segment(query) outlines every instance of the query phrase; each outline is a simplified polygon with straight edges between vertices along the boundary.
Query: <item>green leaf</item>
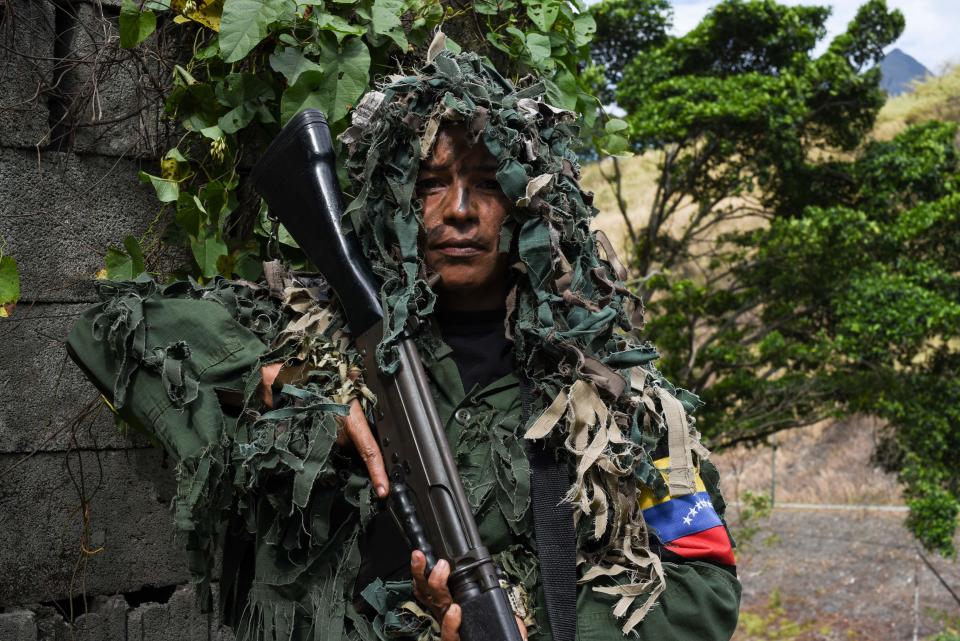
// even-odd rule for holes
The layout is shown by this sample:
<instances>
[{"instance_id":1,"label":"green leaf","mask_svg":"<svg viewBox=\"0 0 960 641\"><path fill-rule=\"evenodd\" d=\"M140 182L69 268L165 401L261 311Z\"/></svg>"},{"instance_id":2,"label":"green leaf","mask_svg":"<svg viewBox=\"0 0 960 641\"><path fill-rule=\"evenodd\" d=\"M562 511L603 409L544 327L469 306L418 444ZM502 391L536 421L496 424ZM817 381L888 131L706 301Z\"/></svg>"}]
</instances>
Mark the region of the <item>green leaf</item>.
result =
<instances>
[{"instance_id":1,"label":"green leaf","mask_svg":"<svg viewBox=\"0 0 960 641\"><path fill-rule=\"evenodd\" d=\"M148 9L141 12L135 0L122 0L119 20L120 46L129 50L142 42L156 30L156 15Z\"/></svg>"},{"instance_id":2,"label":"green leaf","mask_svg":"<svg viewBox=\"0 0 960 641\"><path fill-rule=\"evenodd\" d=\"M559 11L559 3L555 0L547 0L539 2L535 2L528 5L527 10L527 14L538 29L545 32L550 30L557 18Z\"/></svg>"},{"instance_id":3,"label":"green leaf","mask_svg":"<svg viewBox=\"0 0 960 641\"><path fill-rule=\"evenodd\" d=\"M198 50L194 55L194 60L207 60L219 55L220 52L218 36L214 36L211 40L208 45Z\"/></svg>"},{"instance_id":4,"label":"green leaf","mask_svg":"<svg viewBox=\"0 0 960 641\"><path fill-rule=\"evenodd\" d=\"M8 255L0 256L0 318L4 318L9 317L19 299L21 291L19 274L16 261L13 256Z\"/></svg>"},{"instance_id":5,"label":"green leaf","mask_svg":"<svg viewBox=\"0 0 960 641\"><path fill-rule=\"evenodd\" d=\"M227 248L223 241L212 236L196 239L191 239L191 249L202 276L208 279L218 274L217 263L221 256L227 255Z\"/></svg>"},{"instance_id":6,"label":"green leaf","mask_svg":"<svg viewBox=\"0 0 960 641\"><path fill-rule=\"evenodd\" d=\"M149 182L154 188L157 198L161 202L173 202L177 201L179 193L179 187L177 182L171 180L167 180L160 177L148 174L141 170L138 175L141 182L145 183Z\"/></svg>"},{"instance_id":7,"label":"green leaf","mask_svg":"<svg viewBox=\"0 0 960 641\"><path fill-rule=\"evenodd\" d=\"M215 87L218 101L231 109L218 119L218 126L224 134L235 133L249 125L256 118L265 123L275 122L271 109L276 97L273 87L266 81L257 75L249 73L234 73L227 76Z\"/></svg>"},{"instance_id":8,"label":"green leaf","mask_svg":"<svg viewBox=\"0 0 960 641\"><path fill-rule=\"evenodd\" d=\"M595 19L591 13L581 13L574 19L574 43L576 47L581 47L591 42L597 30L597 25Z\"/></svg>"},{"instance_id":9,"label":"green leaf","mask_svg":"<svg viewBox=\"0 0 960 641\"><path fill-rule=\"evenodd\" d=\"M535 33L526 34L526 44L531 56L535 60L549 59L551 55L551 49L550 38L546 35Z\"/></svg>"},{"instance_id":10,"label":"green leaf","mask_svg":"<svg viewBox=\"0 0 960 641\"><path fill-rule=\"evenodd\" d=\"M200 129L200 133L205 137L209 139L214 141L222 139L224 137L224 133L219 126L214 125L214 126L207 127Z\"/></svg>"},{"instance_id":11,"label":"green leaf","mask_svg":"<svg viewBox=\"0 0 960 641\"><path fill-rule=\"evenodd\" d=\"M197 196L186 192L181 192L177 201L177 207L175 215L175 219L179 226L191 236L199 236L201 225L206 219L206 212L201 202Z\"/></svg>"},{"instance_id":12,"label":"green leaf","mask_svg":"<svg viewBox=\"0 0 960 641\"><path fill-rule=\"evenodd\" d=\"M297 113L306 108L317 108L324 112L332 123L344 117L366 89L370 64L370 55L366 46L360 38L350 38L337 47L324 48L321 54L320 64L323 71L312 70L301 73L296 84L292 85L284 92L281 102L281 117L284 124Z\"/></svg>"},{"instance_id":13,"label":"green leaf","mask_svg":"<svg viewBox=\"0 0 960 641\"><path fill-rule=\"evenodd\" d=\"M340 16L329 14L321 14L318 18L317 24L320 29L325 31L332 32L336 37L338 42L343 40L347 35L360 36L367 32L365 28L361 26L352 24Z\"/></svg>"},{"instance_id":14,"label":"green leaf","mask_svg":"<svg viewBox=\"0 0 960 641\"><path fill-rule=\"evenodd\" d=\"M165 155L164 154L164 159L171 159L178 162L187 162L187 158L180 152L178 148L174 147L167 151Z\"/></svg>"},{"instance_id":15,"label":"green leaf","mask_svg":"<svg viewBox=\"0 0 960 641\"><path fill-rule=\"evenodd\" d=\"M105 273L102 274L109 280L131 280L138 272L134 272L134 261L128 254L119 249L111 247L107 251L105 258Z\"/></svg>"},{"instance_id":16,"label":"green leaf","mask_svg":"<svg viewBox=\"0 0 960 641\"><path fill-rule=\"evenodd\" d=\"M145 262L142 250L137 239L131 235L128 235L123 242L124 247L130 257L134 276L141 273L145 270Z\"/></svg>"},{"instance_id":17,"label":"green leaf","mask_svg":"<svg viewBox=\"0 0 960 641\"><path fill-rule=\"evenodd\" d=\"M275 71L283 75L289 85L295 84L301 73L305 71L316 70L320 69L319 65L310 60L296 47L285 47L270 56L269 60L271 68Z\"/></svg>"},{"instance_id":18,"label":"green leaf","mask_svg":"<svg viewBox=\"0 0 960 641\"><path fill-rule=\"evenodd\" d=\"M233 262L233 272L240 278L251 281L255 281L259 279L263 272L262 266L263 264L258 254L254 252L243 250L236 255Z\"/></svg>"},{"instance_id":19,"label":"green leaf","mask_svg":"<svg viewBox=\"0 0 960 641\"><path fill-rule=\"evenodd\" d=\"M225 0L221 22L219 38L220 52L225 62L236 62L245 57L267 34L269 25L286 15L292 15L295 5L287 0Z\"/></svg>"},{"instance_id":20,"label":"green leaf","mask_svg":"<svg viewBox=\"0 0 960 641\"><path fill-rule=\"evenodd\" d=\"M219 180L214 180L200 188L199 198L207 215L206 220L209 226L222 232L227 219L237 206L236 193L232 190L236 187L236 183L225 183Z\"/></svg>"},{"instance_id":21,"label":"green leaf","mask_svg":"<svg viewBox=\"0 0 960 641\"><path fill-rule=\"evenodd\" d=\"M556 75L553 81L546 80L545 84L547 88L546 95L549 102L554 105L565 109L572 110L576 109L578 94L579 93L575 77L566 69L562 68Z\"/></svg>"},{"instance_id":22,"label":"green leaf","mask_svg":"<svg viewBox=\"0 0 960 641\"><path fill-rule=\"evenodd\" d=\"M614 156L623 154L628 151L629 147L628 140L624 137L618 134L611 134L603 138L603 150L606 154Z\"/></svg>"},{"instance_id":23,"label":"green leaf","mask_svg":"<svg viewBox=\"0 0 960 641\"><path fill-rule=\"evenodd\" d=\"M372 18L371 27L375 35L385 35L392 39L403 52L407 51L408 43L399 16L404 10L404 0L375 0L372 11Z\"/></svg>"},{"instance_id":24,"label":"green leaf","mask_svg":"<svg viewBox=\"0 0 960 641\"><path fill-rule=\"evenodd\" d=\"M206 128L216 125L221 109L211 85L194 81L192 85L175 87L171 92L167 100L165 108L166 112L177 119L189 131L200 131Z\"/></svg>"},{"instance_id":25,"label":"green leaf","mask_svg":"<svg viewBox=\"0 0 960 641\"><path fill-rule=\"evenodd\" d=\"M475 13L482 15L497 15L500 10L498 6L498 2L495 0L475 0L473 7Z\"/></svg>"},{"instance_id":26,"label":"green leaf","mask_svg":"<svg viewBox=\"0 0 960 641\"><path fill-rule=\"evenodd\" d=\"M295 248L299 248L300 246L286 228L281 224L279 224L277 232L277 238L278 242L284 245Z\"/></svg>"},{"instance_id":27,"label":"green leaf","mask_svg":"<svg viewBox=\"0 0 960 641\"><path fill-rule=\"evenodd\" d=\"M625 130L628 126L624 120L616 118L612 118L606 122L604 128L607 133L614 133L619 132Z\"/></svg>"}]
</instances>

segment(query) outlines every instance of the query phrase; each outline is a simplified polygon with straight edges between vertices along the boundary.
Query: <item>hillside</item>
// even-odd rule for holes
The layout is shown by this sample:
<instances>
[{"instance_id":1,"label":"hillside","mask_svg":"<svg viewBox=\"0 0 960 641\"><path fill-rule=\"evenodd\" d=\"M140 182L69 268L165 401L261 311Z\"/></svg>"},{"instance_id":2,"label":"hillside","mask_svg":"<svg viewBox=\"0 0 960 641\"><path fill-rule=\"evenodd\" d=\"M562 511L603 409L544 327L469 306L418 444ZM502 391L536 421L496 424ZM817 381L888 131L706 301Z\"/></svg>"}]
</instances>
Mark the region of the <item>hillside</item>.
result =
<instances>
[{"instance_id":1,"label":"hillside","mask_svg":"<svg viewBox=\"0 0 960 641\"><path fill-rule=\"evenodd\" d=\"M933 119L946 120L960 122L960 66L954 66L939 76L932 76L914 86L913 91L889 99L878 116L874 131L876 138L886 141L910 125Z\"/></svg>"},{"instance_id":2,"label":"hillside","mask_svg":"<svg viewBox=\"0 0 960 641\"><path fill-rule=\"evenodd\" d=\"M909 92L915 82L920 81L932 75L928 69L913 57L896 48L887 54L879 66L882 74L881 88L890 96L896 96Z\"/></svg>"}]
</instances>

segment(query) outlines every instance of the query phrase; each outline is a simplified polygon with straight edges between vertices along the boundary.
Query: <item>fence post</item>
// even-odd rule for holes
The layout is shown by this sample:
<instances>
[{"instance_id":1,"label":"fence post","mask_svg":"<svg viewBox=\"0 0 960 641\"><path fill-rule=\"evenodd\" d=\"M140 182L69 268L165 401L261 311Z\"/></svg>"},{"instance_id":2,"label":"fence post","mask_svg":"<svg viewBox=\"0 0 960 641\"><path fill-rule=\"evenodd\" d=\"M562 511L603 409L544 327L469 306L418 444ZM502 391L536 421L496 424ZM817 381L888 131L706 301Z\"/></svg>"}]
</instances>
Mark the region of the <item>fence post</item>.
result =
<instances>
[{"instance_id":1,"label":"fence post","mask_svg":"<svg viewBox=\"0 0 960 641\"><path fill-rule=\"evenodd\" d=\"M776 436L771 438L771 461L770 502L771 508L775 507L776 477L776 453L778 446Z\"/></svg>"}]
</instances>

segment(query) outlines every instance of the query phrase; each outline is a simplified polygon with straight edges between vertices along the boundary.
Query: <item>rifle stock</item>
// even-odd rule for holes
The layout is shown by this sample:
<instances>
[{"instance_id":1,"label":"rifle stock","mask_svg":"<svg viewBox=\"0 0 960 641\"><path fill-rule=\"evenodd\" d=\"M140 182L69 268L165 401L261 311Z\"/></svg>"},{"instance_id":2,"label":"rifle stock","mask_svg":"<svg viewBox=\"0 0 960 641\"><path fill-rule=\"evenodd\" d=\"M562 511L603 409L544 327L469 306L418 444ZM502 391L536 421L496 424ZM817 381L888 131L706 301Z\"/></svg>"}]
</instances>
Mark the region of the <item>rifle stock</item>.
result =
<instances>
[{"instance_id":1,"label":"rifle stock","mask_svg":"<svg viewBox=\"0 0 960 641\"><path fill-rule=\"evenodd\" d=\"M336 179L334 151L325 117L318 110L305 110L294 117L274 140L251 174L254 186L267 203L272 214L280 220L330 284L346 314L353 336L365 359L365 382L376 395L376 432L391 481L390 508L400 524L412 548L424 551L430 571L438 555L451 561L450 591L462 610L461 637L464 641L520 641L520 633L488 549L483 546L413 339L406 337L399 342L399 367L394 375L384 375L376 365L375 352L382 335L383 314L378 287L354 236L342 233L340 222L344 207Z\"/></svg>"}]
</instances>

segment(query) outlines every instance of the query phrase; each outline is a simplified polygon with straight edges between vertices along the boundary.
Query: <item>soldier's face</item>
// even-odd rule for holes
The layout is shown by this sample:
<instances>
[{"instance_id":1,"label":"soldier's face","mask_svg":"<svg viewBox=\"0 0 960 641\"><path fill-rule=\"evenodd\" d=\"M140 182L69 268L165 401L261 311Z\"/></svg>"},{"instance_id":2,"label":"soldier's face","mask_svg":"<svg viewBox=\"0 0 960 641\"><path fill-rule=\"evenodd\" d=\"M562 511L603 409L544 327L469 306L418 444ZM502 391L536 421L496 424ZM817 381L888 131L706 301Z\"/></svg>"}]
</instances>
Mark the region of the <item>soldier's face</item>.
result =
<instances>
[{"instance_id":1,"label":"soldier's face","mask_svg":"<svg viewBox=\"0 0 960 641\"><path fill-rule=\"evenodd\" d=\"M437 291L444 306L465 311L494 308L503 305L507 280L508 254L499 252L500 230L511 205L496 180L497 162L482 142L471 145L463 128L444 128L439 133L431 155L422 162L416 186L417 196L422 200L425 235L423 242L426 262L441 278Z\"/></svg>"}]
</instances>

